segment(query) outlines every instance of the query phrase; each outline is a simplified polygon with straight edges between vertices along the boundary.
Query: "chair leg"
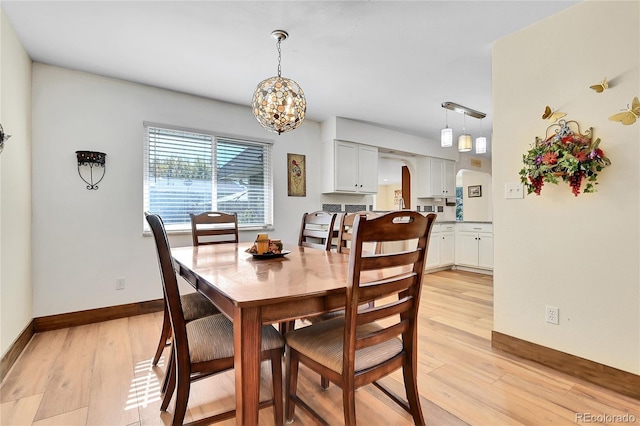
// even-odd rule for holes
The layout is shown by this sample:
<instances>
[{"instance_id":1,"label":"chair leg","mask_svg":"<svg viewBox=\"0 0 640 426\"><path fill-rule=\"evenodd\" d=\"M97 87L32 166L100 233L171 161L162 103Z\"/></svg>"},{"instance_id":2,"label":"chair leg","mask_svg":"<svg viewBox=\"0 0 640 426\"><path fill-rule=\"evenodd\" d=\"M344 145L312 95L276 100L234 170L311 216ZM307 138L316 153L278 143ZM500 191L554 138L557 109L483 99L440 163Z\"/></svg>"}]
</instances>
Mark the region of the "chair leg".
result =
<instances>
[{"instance_id":1,"label":"chair leg","mask_svg":"<svg viewBox=\"0 0 640 426\"><path fill-rule=\"evenodd\" d=\"M282 360L283 354L281 350L272 350L271 355L272 388L272 392L274 403L274 417L275 425L283 425L283 401L282 370Z\"/></svg>"},{"instance_id":2,"label":"chair leg","mask_svg":"<svg viewBox=\"0 0 640 426\"><path fill-rule=\"evenodd\" d=\"M344 417L345 425L356 425L355 400L355 390L352 383L350 385L344 382L342 392L343 390L343 405Z\"/></svg>"},{"instance_id":3,"label":"chair leg","mask_svg":"<svg viewBox=\"0 0 640 426\"><path fill-rule=\"evenodd\" d=\"M171 350L170 355L168 359L167 364L165 371L165 375L162 386L161 391L162 394L165 394L167 390L169 379L172 374L175 374L173 369L174 359L174 349L172 346Z\"/></svg>"},{"instance_id":4,"label":"chair leg","mask_svg":"<svg viewBox=\"0 0 640 426\"><path fill-rule=\"evenodd\" d=\"M407 398L415 425L425 425L424 417L422 412L418 387L416 377L416 372L412 363L410 362L403 366L403 373Z\"/></svg>"},{"instance_id":5,"label":"chair leg","mask_svg":"<svg viewBox=\"0 0 640 426\"><path fill-rule=\"evenodd\" d=\"M295 319L294 321L290 321L280 322L279 325L279 329L280 333L284 335L290 331L293 331L295 328Z\"/></svg>"},{"instance_id":6,"label":"chair leg","mask_svg":"<svg viewBox=\"0 0 640 426\"><path fill-rule=\"evenodd\" d=\"M329 387L330 383L327 377L321 376L321 385L322 389L327 390Z\"/></svg>"},{"instance_id":7,"label":"chair leg","mask_svg":"<svg viewBox=\"0 0 640 426\"><path fill-rule=\"evenodd\" d=\"M171 329L168 311L165 304L163 323L160 338L156 352L151 365L157 365L161 355L167 344L167 340L168 340L171 334Z\"/></svg>"},{"instance_id":8,"label":"chair leg","mask_svg":"<svg viewBox=\"0 0 640 426\"><path fill-rule=\"evenodd\" d=\"M190 374L187 372L182 372L177 368L177 381L176 400L172 425L177 426L183 425L186 412L190 389Z\"/></svg>"},{"instance_id":9,"label":"chair leg","mask_svg":"<svg viewBox=\"0 0 640 426\"><path fill-rule=\"evenodd\" d=\"M299 360L296 354L287 346L286 349L287 353L285 357L287 363L286 366L285 398L285 406L287 423L293 423L295 407L295 401L297 390L297 384Z\"/></svg>"},{"instance_id":10,"label":"chair leg","mask_svg":"<svg viewBox=\"0 0 640 426\"><path fill-rule=\"evenodd\" d=\"M167 371L164 378L164 383L162 384L164 395L162 398L162 404L160 404L160 411L166 411L174 391L176 387L176 369L175 362L173 358L173 348L171 348L171 358L167 367Z\"/></svg>"}]
</instances>

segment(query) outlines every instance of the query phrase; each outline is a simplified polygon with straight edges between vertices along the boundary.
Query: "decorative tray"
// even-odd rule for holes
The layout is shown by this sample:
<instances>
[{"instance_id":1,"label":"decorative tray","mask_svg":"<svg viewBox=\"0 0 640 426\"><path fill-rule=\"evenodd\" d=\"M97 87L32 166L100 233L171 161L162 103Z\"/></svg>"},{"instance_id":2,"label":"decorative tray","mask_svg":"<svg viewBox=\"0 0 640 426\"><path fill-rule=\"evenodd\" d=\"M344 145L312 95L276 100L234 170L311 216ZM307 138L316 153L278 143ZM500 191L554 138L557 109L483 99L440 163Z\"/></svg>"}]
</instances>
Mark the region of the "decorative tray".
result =
<instances>
[{"instance_id":1,"label":"decorative tray","mask_svg":"<svg viewBox=\"0 0 640 426\"><path fill-rule=\"evenodd\" d=\"M261 259L276 258L285 256L291 252L290 250L283 250L282 252L278 253L267 252L262 254L252 253L250 253L253 257L257 259Z\"/></svg>"}]
</instances>

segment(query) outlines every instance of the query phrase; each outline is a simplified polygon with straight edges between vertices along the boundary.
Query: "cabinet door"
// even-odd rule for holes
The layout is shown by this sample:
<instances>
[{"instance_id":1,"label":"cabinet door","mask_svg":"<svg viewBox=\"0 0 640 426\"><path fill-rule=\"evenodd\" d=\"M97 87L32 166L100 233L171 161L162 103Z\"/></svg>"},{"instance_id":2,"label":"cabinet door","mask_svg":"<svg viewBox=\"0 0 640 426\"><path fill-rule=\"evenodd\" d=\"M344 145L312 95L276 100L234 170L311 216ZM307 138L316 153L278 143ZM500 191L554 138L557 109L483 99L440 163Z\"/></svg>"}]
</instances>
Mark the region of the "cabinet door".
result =
<instances>
[{"instance_id":1,"label":"cabinet door","mask_svg":"<svg viewBox=\"0 0 640 426\"><path fill-rule=\"evenodd\" d=\"M426 269L437 267L440 263L439 257L440 247L440 233L432 233L430 238L429 243L426 260Z\"/></svg>"},{"instance_id":2,"label":"cabinet door","mask_svg":"<svg viewBox=\"0 0 640 426\"><path fill-rule=\"evenodd\" d=\"M444 160L443 169L443 179L444 197L455 197L456 192L455 191L456 180L455 173L455 162L446 160Z\"/></svg>"},{"instance_id":3,"label":"cabinet door","mask_svg":"<svg viewBox=\"0 0 640 426\"><path fill-rule=\"evenodd\" d=\"M493 240L493 235L489 234L479 234L478 237L479 238L478 243L479 249L478 262L478 266L484 268L488 268L493 269L494 263Z\"/></svg>"},{"instance_id":4,"label":"cabinet door","mask_svg":"<svg viewBox=\"0 0 640 426\"><path fill-rule=\"evenodd\" d=\"M431 158L430 180L430 184L431 196L437 197L441 197L444 195L443 178L443 174L444 160L437 158Z\"/></svg>"},{"instance_id":5,"label":"cabinet door","mask_svg":"<svg viewBox=\"0 0 640 426\"><path fill-rule=\"evenodd\" d=\"M335 141L335 191L357 192L358 163L358 147L356 144L339 141Z\"/></svg>"},{"instance_id":6,"label":"cabinet door","mask_svg":"<svg viewBox=\"0 0 640 426\"><path fill-rule=\"evenodd\" d=\"M462 232L457 233L457 239L455 245L455 263L460 265L473 266L478 266L478 233Z\"/></svg>"},{"instance_id":7,"label":"cabinet door","mask_svg":"<svg viewBox=\"0 0 640 426\"><path fill-rule=\"evenodd\" d=\"M358 146L358 184L357 191L364 193L378 193L378 152L377 147L363 145Z\"/></svg>"},{"instance_id":8,"label":"cabinet door","mask_svg":"<svg viewBox=\"0 0 640 426\"><path fill-rule=\"evenodd\" d=\"M454 233L441 233L439 238L440 244L439 251L440 257L439 262L440 266L445 266L454 264L455 258L455 242Z\"/></svg>"}]
</instances>

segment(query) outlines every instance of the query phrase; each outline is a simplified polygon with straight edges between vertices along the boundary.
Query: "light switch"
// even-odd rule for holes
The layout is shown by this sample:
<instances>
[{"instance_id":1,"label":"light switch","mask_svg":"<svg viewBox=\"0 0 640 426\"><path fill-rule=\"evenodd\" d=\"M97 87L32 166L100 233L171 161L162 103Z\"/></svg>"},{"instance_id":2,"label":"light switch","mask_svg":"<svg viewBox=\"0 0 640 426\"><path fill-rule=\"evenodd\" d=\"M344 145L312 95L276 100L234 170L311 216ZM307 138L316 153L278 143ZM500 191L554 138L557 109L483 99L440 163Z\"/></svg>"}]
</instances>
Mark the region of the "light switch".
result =
<instances>
[{"instance_id":1,"label":"light switch","mask_svg":"<svg viewBox=\"0 0 640 426\"><path fill-rule=\"evenodd\" d=\"M515 199L524 198L524 189L522 183L505 183L505 199Z\"/></svg>"}]
</instances>

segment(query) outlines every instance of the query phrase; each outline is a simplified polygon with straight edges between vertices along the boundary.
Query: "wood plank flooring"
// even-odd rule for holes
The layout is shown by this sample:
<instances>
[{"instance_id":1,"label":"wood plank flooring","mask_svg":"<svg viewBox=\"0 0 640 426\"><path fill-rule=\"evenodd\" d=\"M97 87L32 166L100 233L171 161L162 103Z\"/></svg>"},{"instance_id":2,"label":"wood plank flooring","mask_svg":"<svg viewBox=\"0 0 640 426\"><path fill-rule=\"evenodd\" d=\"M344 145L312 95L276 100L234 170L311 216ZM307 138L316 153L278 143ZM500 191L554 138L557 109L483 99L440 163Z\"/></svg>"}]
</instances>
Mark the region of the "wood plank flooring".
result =
<instances>
[{"instance_id":1,"label":"wood plank flooring","mask_svg":"<svg viewBox=\"0 0 640 426\"><path fill-rule=\"evenodd\" d=\"M566 425L588 423L580 415L599 416L600 423L616 424L616 416L627 416L631 424L640 424L640 401L633 399L491 348L492 310L492 277L463 271L442 271L425 276L420 313L419 370L418 378L424 414L428 425ZM26 348L0 387L0 425L164 425L170 422L170 413L160 413L160 386L164 372L164 357L157 368L150 365L163 321L160 312L36 334ZM193 384L186 422L227 410L235 405L233 371ZM358 425L412 425L411 418L373 386L365 386L356 393ZM301 366L299 393L330 425L343 423L341 390L333 385L326 391L321 390L317 376ZM401 396L404 390L400 371L382 381ZM262 363L262 399L269 398L270 370L267 363ZM297 409L295 424L306 425L315 423L304 411ZM271 408L260 411L260 424L273 425ZM221 424L234 425L234 418Z\"/></svg>"}]
</instances>

